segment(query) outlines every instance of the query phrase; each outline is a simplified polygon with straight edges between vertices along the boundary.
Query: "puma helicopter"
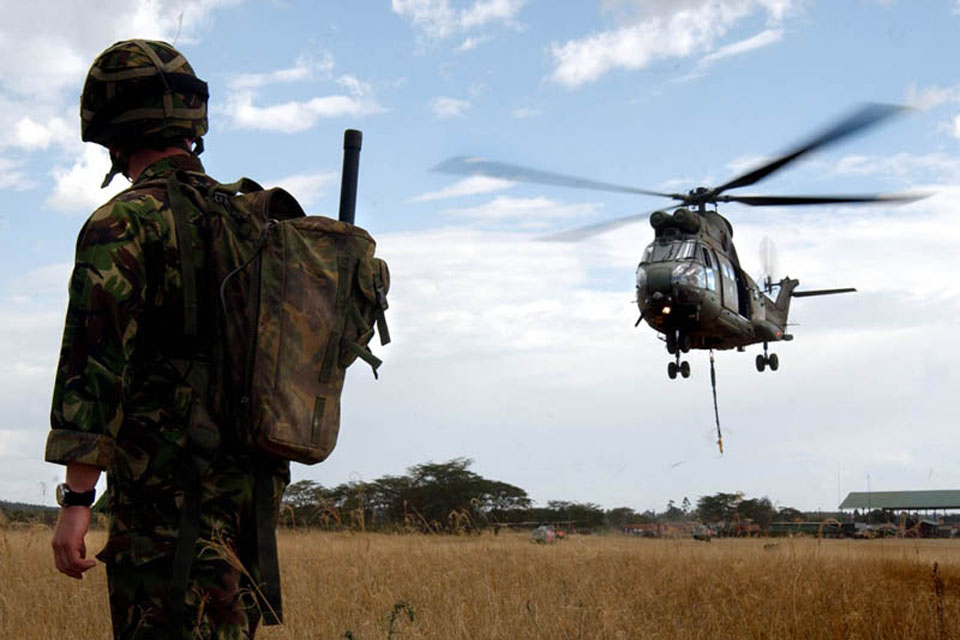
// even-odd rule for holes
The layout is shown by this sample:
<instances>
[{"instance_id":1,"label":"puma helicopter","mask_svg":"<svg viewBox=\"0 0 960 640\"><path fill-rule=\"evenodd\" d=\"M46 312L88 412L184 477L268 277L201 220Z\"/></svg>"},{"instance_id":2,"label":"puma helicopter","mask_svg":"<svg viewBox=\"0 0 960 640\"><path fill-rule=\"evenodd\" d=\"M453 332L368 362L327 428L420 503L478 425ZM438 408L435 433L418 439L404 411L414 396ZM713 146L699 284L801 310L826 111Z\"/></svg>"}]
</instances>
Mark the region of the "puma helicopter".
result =
<instances>
[{"instance_id":1,"label":"puma helicopter","mask_svg":"<svg viewBox=\"0 0 960 640\"><path fill-rule=\"evenodd\" d=\"M781 206L910 202L925 196L914 194L821 195L809 196L729 195L727 191L753 185L805 155L880 122L904 110L896 105L866 104L802 144L716 187L699 187L684 193L669 193L629 187L476 158L454 157L435 167L436 171L464 175L483 175L512 181L666 197L680 202L676 209L630 215L548 236L546 240L577 241L648 217L655 238L644 250L636 272L636 288L640 319L660 334L671 357L666 371L670 379L690 377L690 364L681 355L693 349L710 350L711 378L715 381L712 350L736 349L742 352L750 345L762 345L762 352L756 356L757 371L779 369L778 355L769 352L770 343L793 340L787 330L791 299L795 298L853 292L853 287L798 291L799 280L787 277L774 281L768 274L759 284L742 268L733 240L733 225L716 210L719 203L735 202L751 206Z\"/></svg>"}]
</instances>

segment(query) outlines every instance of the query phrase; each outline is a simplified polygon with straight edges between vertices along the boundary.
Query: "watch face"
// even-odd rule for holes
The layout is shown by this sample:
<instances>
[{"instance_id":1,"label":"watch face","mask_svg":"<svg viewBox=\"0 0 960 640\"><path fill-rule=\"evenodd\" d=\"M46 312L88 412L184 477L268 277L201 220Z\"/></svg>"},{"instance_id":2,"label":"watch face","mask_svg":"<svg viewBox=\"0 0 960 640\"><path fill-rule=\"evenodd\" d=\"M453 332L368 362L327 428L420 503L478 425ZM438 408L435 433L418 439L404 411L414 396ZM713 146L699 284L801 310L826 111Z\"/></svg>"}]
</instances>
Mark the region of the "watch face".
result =
<instances>
[{"instance_id":1,"label":"watch face","mask_svg":"<svg viewBox=\"0 0 960 640\"><path fill-rule=\"evenodd\" d=\"M63 483L56 485L56 501L58 505L62 507L65 506L65 485Z\"/></svg>"}]
</instances>

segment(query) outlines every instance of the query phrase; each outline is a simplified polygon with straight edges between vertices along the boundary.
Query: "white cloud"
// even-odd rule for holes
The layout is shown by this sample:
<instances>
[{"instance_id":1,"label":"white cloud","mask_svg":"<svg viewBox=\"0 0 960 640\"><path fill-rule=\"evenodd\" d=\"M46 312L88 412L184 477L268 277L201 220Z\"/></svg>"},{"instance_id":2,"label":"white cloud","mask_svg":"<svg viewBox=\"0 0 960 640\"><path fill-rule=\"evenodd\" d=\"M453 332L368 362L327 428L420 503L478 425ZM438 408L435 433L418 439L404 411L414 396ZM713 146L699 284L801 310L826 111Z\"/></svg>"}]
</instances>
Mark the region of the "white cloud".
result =
<instances>
[{"instance_id":1,"label":"white cloud","mask_svg":"<svg viewBox=\"0 0 960 640\"><path fill-rule=\"evenodd\" d=\"M921 89L914 82L907 87L906 104L911 107L924 111L934 108L946 103L956 103L960 102L960 87L941 87L936 85Z\"/></svg>"},{"instance_id":2,"label":"white cloud","mask_svg":"<svg viewBox=\"0 0 960 640\"><path fill-rule=\"evenodd\" d=\"M595 216L601 205L593 203L568 204L554 201L542 196L531 198L515 198L504 196L499 196L492 201L473 207L447 209L444 213L451 216L489 222L510 221L512 225L521 228L542 227L548 221L560 219L576 219L586 221Z\"/></svg>"},{"instance_id":3,"label":"white cloud","mask_svg":"<svg viewBox=\"0 0 960 640\"><path fill-rule=\"evenodd\" d=\"M480 175L468 177L438 191L430 192L414 197L411 201L416 202L431 201L448 198L483 194L505 189L510 187L515 183L503 179Z\"/></svg>"},{"instance_id":4,"label":"white cloud","mask_svg":"<svg viewBox=\"0 0 960 640\"><path fill-rule=\"evenodd\" d=\"M248 73L236 75L229 80L229 87L234 90L259 88L271 84L297 82L312 79L319 74L326 76L333 70L334 66L332 55L328 52L322 52L319 57L301 56L292 67L261 73Z\"/></svg>"},{"instance_id":5,"label":"white cloud","mask_svg":"<svg viewBox=\"0 0 960 640\"><path fill-rule=\"evenodd\" d=\"M461 9L455 9L450 6L449 0L392 0L392 11L406 19L427 39L442 39L455 33L483 27L495 23L500 23L513 28L520 28L514 17L527 0L476 0L468 7Z\"/></svg>"},{"instance_id":6,"label":"white cloud","mask_svg":"<svg viewBox=\"0 0 960 640\"><path fill-rule=\"evenodd\" d=\"M489 37L477 36L473 36L466 38L456 50L460 52L464 52L474 50L482 43L489 40Z\"/></svg>"},{"instance_id":7,"label":"white cloud","mask_svg":"<svg viewBox=\"0 0 960 640\"><path fill-rule=\"evenodd\" d=\"M5 3L3 25L0 29L0 87L16 95L42 100L54 99L71 87L78 96L89 65L98 53L114 42L135 34L139 37L172 40L180 31L180 46L189 42L215 9L239 2L235 0L103 0L93 9L85 3L31 2Z\"/></svg>"},{"instance_id":8,"label":"white cloud","mask_svg":"<svg viewBox=\"0 0 960 640\"><path fill-rule=\"evenodd\" d=\"M29 116L24 116L15 124L13 132L13 145L28 151L43 150L48 148L53 144L65 146L75 141L79 136L77 127L70 125L64 118L54 117L42 122L37 122Z\"/></svg>"},{"instance_id":9,"label":"white cloud","mask_svg":"<svg viewBox=\"0 0 960 640\"><path fill-rule=\"evenodd\" d=\"M312 81L318 77L329 80L334 67L333 58L325 52L319 59L301 57L293 67L277 70L272 72L240 75L232 79L225 110L233 125L240 128L289 133L297 133L311 128L320 120L346 116L361 117L385 112L372 96L372 87L352 75L345 74L335 79L335 83L346 89L349 95L337 94L303 100L293 100L279 104L264 106L256 105L259 90L272 84Z\"/></svg>"},{"instance_id":10,"label":"white cloud","mask_svg":"<svg viewBox=\"0 0 960 640\"><path fill-rule=\"evenodd\" d=\"M431 107L435 116L440 119L462 116L466 110L470 107L469 101L448 97L434 97L431 102Z\"/></svg>"},{"instance_id":11,"label":"white cloud","mask_svg":"<svg viewBox=\"0 0 960 640\"><path fill-rule=\"evenodd\" d=\"M46 201L46 205L52 209L67 213L88 214L113 196L129 186L125 178L117 176L107 188L100 189L100 185L111 164L107 151L98 145L86 144L82 148L77 159L71 167L57 167L51 172L55 182L53 191Z\"/></svg>"},{"instance_id":12,"label":"white cloud","mask_svg":"<svg viewBox=\"0 0 960 640\"><path fill-rule=\"evenodd\" d=\"M642 3L626 3L637 12L626 26L551 45L551 52L556 65L550 79L571 88L575 88L598 79L613 69L640 70L658 59L685 57L713 49L716 41L727 33L739 21L759 11L764 11L769 22L776 24L790 11L795 2L791 0L686 0L675 2ZM742 53L744 49L726 54ZM737 44L741 47L758 45Z\"/></svg>"},{"instance_id":13,"label":"white cloud","mask_svg":"<svg viewBox=\"0 0 960 640\"><path fill-rule=\"evenodd\" d=\"M960 157L940 152L918 155L903 153L881 156L849 155L843 157L828 170L834 175L877 175L889 177L897 177L910 182L928 185L938 183L960 183Z\"/></svg>"},{"instance_id":14,"label":"white cloud","mask_svg":"<svg viewBox=\"0 0 960 640\"><path fill-rule=\"evenodd\" d=\"M514 17L521 7L525 4L526 0L478 0L470 7L462 12L460 20L462 28L467 29L484 26L494 22L501 22L515 27Z\"/></svg>"},{"instance_id":15,"label":"white cloud","mask_svg":"<svg viewBox=\"0 0 960 640\"><path fill-rule=\"evenodd\" d=\"M22 300L50 295L65 295L73 263L56 263L35 268L8 281L5 285L5 292L10 295Z\"/></svg>"},{"instance_id":16,"label":"white cloud","mask_svg":"<svg viewBox=\"0 0 960 640\"><path fill-rule=\"evenodd\" d=\"M514 118L521 119L535 117L542 115L543 111L539 109L532 108L526 107L520 107L515 109L512 113Z\"/></svg>"},{"instance_id":17,"label":"white cloud","mask_svg":"<svg viewBox=\"0 0 960 640\"><path fill-rule=\"evenodd\" d=\"M33 187L33 182L21 168L22 164L21 162L0 156L0 190L5 189L21 190Z\"/></svg>"},{"instance_id":18,"label":"white cloud","mask_svg":"<svg viewBox=\"0 0 960 640\"><path fill-rule=\"evenodd\" d=\"M30 431L19 429L15 430L9 429L0 429L0 456L6 457L23 456L25 451L30 451L29 446L34 440L33 435ZM22 375L22 371L16 371L17 375Z\"/></svg>"},{"instance_id":19,"label":"white cloud","mask_svg":"<svg viewBox=\"0 0 960 640\"><path fill-rule=\"evenodd\" d=\"M380 113L385 110L375 102L342 95L335 95L315 98L305 101L291 101L281 104L262 107L253 104L253 96L249 94L236 94L227 105L234 125L242 128L289 133L301 132L314 126L318 120L348 116L360 117Z\"/></svg>"},{"instance_id":20,"label":"white cloud","mask_svg":"<svg viewBox=\"0 0 960 640\"><path fill-rule=\"evenodd\" d=\"M706 65L721 59L749 52L781 41L783 36L783 29L768 29L752 37L720 48L702 58L699 63Z\"/></svg>"},{"instance_id":21,"label":"white cloud","mask_svg":"<svg viewBox=\"0 0 960 640\"><path fill-rule=\"evenodd\" d=\"M328 173L298 174L278 179L276 184L290 192L305 209L316 204L326 193L326 189L337 180L340 174L333 172Z\"/></svg>"}]
</instances>

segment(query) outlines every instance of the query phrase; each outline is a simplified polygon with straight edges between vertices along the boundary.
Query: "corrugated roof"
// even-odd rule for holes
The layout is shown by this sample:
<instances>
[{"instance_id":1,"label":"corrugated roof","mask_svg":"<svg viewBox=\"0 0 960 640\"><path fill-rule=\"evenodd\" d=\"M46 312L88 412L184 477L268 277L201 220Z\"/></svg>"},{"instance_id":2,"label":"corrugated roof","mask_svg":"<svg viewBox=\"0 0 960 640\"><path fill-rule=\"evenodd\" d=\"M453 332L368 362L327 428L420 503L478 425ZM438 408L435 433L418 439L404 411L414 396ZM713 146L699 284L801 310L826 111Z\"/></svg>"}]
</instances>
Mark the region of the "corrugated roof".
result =
<instances>
[{"instance_id":1,"label":"corrugated roof","mask_svg":"<svg viewBox=\"0 0 960 640\"><path fill-rule=\"evenodd\" d=\"M925 490L923 491L897 491L851 492L840 505L839 509L960 509L960 490Z\"/></svg>"}]
</instances>

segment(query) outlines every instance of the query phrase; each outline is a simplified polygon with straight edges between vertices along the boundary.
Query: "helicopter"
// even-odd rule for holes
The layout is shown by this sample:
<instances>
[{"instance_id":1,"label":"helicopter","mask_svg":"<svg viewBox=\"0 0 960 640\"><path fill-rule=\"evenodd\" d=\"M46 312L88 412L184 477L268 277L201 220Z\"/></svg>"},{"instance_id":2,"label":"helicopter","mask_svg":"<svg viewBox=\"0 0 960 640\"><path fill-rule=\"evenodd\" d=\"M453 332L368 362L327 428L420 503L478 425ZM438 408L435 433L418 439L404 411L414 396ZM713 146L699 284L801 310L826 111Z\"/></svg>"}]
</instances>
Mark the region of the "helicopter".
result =
<instances>
[{"instance_id":1,"label":"helicopter","mask_svg":"<svg viewBox=\"0 0 960 640\"><path fill-rule=\"evenodd\" d=\"M697 187L685 193L666 193L597 181L478 158L460 156L448 159L435 167L435 171L465 175L479 175L531 183L664 197L680 202L675 211L657 210L648 215L655 238L644 250L636 272L636 301L641 312L635 326L644 321L660 335L671 358L666 371L670 379L690 377L690 364L681 357L692 349L710 350L711 378L715 389L713 350L735 349L741 352L751 345L762 344L762 352L755 357L757 371L779 370L779 356L769 352L769 343L792 340L787 321L792 298L829 295L857 291L852 287L827 289L797 290L799 279L784 277L775 283L768 274L759 285L742 267L733 240L733 225L717 211L717 204L734 202L752 206L784 206L838 204L899 203L921 199L927 194L883 194L798 196L730 195L725 192L757 183L801 157L877 124L907 109L896 105L870 103L861 107L797 146L717 187ZM576 241L638 221L649 214L643 212L546 236L545 240Z\"/></svg>"}]
</instances>

